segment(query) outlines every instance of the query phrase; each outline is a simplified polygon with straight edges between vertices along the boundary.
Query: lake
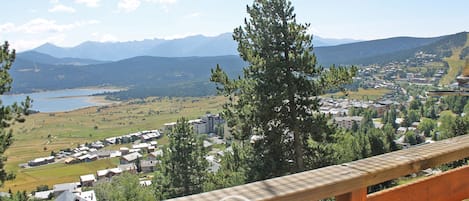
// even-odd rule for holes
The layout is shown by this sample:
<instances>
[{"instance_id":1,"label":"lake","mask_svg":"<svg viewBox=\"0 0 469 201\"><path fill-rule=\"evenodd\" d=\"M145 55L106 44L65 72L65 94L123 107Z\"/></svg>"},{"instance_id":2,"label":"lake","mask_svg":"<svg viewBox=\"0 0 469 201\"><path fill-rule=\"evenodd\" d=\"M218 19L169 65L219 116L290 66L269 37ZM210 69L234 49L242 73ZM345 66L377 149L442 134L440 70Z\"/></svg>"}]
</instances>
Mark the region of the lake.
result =
<instances>
[{"instance_id":1,"label":"lake","mask_svg":"<svg viewBox=\"0 0 469 201\"><path fill-rule=\"evenodd\" d=\"M106 103L95 101L91 95L101 93L107 92L111 92L120 91L117 89L66 89L64 90L60 90L48 91L32 93L24 94L2 95L0 98L2 101L3 105L10 105L15 102L20 102L25 100L26 96L29 96L33 101L31 110L36 110L42 112L57 112L70 111L86 107L94 106L105 105Z\"/></svg>"}]
</instances>

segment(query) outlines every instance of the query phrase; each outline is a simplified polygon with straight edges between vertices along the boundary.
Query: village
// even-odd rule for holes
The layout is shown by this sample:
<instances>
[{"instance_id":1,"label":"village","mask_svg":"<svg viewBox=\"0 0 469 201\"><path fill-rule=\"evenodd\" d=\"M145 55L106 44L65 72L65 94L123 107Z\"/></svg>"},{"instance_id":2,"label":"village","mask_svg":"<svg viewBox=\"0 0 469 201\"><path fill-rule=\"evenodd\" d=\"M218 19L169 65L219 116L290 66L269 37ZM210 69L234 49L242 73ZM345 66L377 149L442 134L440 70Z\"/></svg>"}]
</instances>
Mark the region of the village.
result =
<instances>
[{"instance_id":1,"label":"village","mask_svg":"<svg viewBox=\"0 0 469 201\"><path fill-rule=\"evenodd\" d=\"M143 175L140 184L143 188L151 185L151 177L148 177L150 173L154 172L160 162L163 152L158 145L158 140L163 137L163 133L171 130L176 124L176 122L170 122L165 124L161 130L147 130L120 136L106 138L105 140L82 144L75 148L64 149L53 155L34 159L25 164L19 165L23 168L32 168L53 163L63 163L68 164L85 163L108 158L119 158L119 166L112 168L99 170L94 173L83 175L77 178L77 182L54 184L51 190L35 192L32 197L39 200L46 200L53 197L57 200L69 200L73 197L79 200L95 201L96 197L93 190L87 191L82 191L82 189L93 186L98 182L109 182L112 178L125 172ZM225 150L229 152L230 148L223 150L210 148L215 144L225 144L225 140L216 136L217 129L224 125L224 120L217 114L206 114L199 119L189 120L188 123L192 126L193 130L196 134L209 134L209 137L203 141L204 147L211 150L206 158L210 165L209 170L215 172L219 169L219 163L218 156L223 155ZM117 150L106 150L105 147L119 145L129 145L121 147Z\"/></svg>"}]
</instances>

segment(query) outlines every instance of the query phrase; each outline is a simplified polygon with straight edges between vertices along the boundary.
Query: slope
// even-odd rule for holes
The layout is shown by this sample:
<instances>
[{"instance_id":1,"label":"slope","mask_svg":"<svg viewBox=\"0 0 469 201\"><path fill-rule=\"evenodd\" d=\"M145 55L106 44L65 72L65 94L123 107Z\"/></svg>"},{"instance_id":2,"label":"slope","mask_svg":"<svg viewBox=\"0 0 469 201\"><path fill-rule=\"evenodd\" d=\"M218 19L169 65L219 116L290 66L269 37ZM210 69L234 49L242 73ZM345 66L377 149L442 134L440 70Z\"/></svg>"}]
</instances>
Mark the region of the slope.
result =
<instances>
[{"instance_id":1,"label":"slope","mask_svg":"<svg viewBox=\"0 0 469 201\"><path fill-rule=\"evenodd\" d=\"M319 62L324 65L339 64L356 64L357 61L361 63L366 63L368 59L379 56L406 50L412 49L430 44L439 40L444 37L424 38L400 37L396 37L394 38L382 39L341 45L328 47L319 47L314 49L314 53L315 53Z\"/></svg>"},{"instance_id":2,"label":"slope","mask_svg":"<svg viewBox=\"0 0 469 201\"><path fill-rule=\"evenodd\" d=\"M32 61L38 63L48 64L59 65L85 65L96 64L105 63L109 61L102 61L90 59L74 58L68 57L60 58L54 57L50 55L34 51L25 51L27 52L22 52L17 54L16 57L16 61L21 60L24 62Z\"/></svg>"},{"instance_id":3,"label":"slope","mask_svg":"<svg viewBox=\"0 0 469 201\"><path fill-rule=\"evenodd\" d=\"M466 39L464 45L460 46L456 46L451 48L451 55L444 58L442 59L448 64L449 68L448 73L440 80L440 84L445 85L447 85L455 81L456 77L460 74L461 74L464 67L466 63L466 59L469 59L469 56L465 51L469 49L469 33L465 33Z\"/></svg>"},{"instance_id":4,"label":"slope","mask_svg":"<svg viewBox=\"0 0 469 201\"><path fill-rule=\"evenodd\" d=\"M11 73L14 79L13 88L13 92L28 92L36 90L49 90L81 87L110 85L128 87L143 87L153 86L164 87L172 85L180 85L184 83L191 82L208 81L211 68L219 64L227 68L228 73L232 75L240 74L242 67L246 64L237 56L199 57L188 57L174 58L142 56L115 62L82 66L64 65L54 65L20 60L14 63Z\"/></svg>"},{"instance_id":5,"label":"slope","mask_svg":"<svg viewBox=\"0 0 469 201\"><path fill-rule=\"evenodd\" d=\"M420 52L429 54L433 54L437 57L434 58L439 61L443 61L443 58L452 55L452 49L463 46L466 40L467 32L461 32L455 34L433 38L433 39L437 39L427 44L420 46L414 47L409 49L405 49L377 55L369 57L353 59L348 60L346 64L361 64L365 65L372 64L384 64L392 62L396 62L405 61L409 59L415 59L415 55Z\"/></svg>"}]
</instances>

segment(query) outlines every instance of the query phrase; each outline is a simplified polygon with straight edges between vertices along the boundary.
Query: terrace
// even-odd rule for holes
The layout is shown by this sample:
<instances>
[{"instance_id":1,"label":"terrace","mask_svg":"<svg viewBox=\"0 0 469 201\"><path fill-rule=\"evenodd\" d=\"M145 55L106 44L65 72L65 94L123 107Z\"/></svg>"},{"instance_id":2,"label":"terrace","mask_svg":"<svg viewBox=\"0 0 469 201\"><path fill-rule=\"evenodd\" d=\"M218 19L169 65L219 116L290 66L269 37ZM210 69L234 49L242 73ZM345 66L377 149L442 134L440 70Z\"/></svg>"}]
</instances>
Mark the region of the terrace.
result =
<instances>
[{"instance_id":1,"label":"terrace","mask_svg":"<svg viewBox=\"0 0 469 201\"><path fill-rule=\"evenodd\" d=\"M469 157L469 135L465 135L432 143L351 162L266 180L229 188L222 189L195 195L172 199L174 201L202 200L207 201L258 201L262 200L277 201L290 201L317 200L334 197L339 201L348 201L421 200L463 200L469 197L469 166L464 166L410 183L367 195L367 187L443 164Z\"/></svg>"}]
</instances>

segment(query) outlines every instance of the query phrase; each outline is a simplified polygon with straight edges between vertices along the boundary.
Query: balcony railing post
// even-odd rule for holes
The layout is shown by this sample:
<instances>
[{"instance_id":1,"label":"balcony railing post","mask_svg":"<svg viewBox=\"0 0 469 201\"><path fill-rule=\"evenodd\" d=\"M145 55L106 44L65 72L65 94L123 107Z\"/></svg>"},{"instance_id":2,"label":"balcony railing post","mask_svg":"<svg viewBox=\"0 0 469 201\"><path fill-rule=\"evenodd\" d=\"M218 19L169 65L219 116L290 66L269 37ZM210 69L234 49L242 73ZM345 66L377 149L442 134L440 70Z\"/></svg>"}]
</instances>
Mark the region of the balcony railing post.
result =
<instances>
[{"instance_id":1,"label":"balcony railing post","mask_svg":"<svg viewBox=\"0 0 469 201\"><path fill-rule=\"evenodd\" d=\"M363 188L356 190L348 193L336 196L336 201L366 201L367 195L367 188Z\"/></svg>"}]
</instances>

